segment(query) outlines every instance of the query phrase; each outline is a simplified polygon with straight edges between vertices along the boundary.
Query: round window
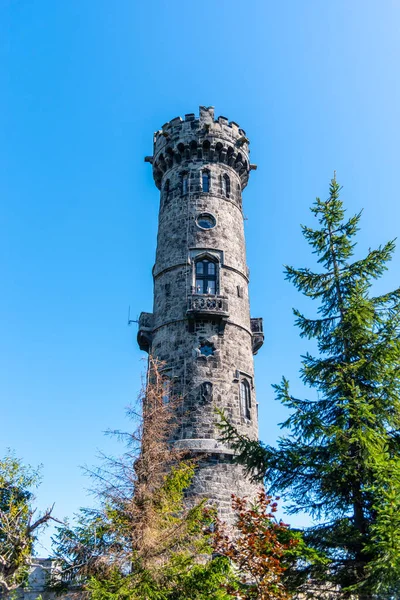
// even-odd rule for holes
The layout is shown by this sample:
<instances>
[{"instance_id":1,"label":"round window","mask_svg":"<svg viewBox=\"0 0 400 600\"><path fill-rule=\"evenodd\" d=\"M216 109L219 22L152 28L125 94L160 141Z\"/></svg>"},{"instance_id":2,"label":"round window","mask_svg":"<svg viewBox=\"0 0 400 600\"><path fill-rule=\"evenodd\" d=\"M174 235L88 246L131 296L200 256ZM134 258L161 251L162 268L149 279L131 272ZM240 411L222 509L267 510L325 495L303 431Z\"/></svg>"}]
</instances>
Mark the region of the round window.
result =
<instances>
[{"instance_id":1,"label":"round window","mask_svg":"<svg viewBox=\"0 0 400 600\"><path fill-rule=\"evenodd\" d=\"M201 228L206 229L210 229L215 227L216 225L216 220L214 216L208 213L203 213L198 216L196 221L198 226Z\"/></svg>"}]
</instances>

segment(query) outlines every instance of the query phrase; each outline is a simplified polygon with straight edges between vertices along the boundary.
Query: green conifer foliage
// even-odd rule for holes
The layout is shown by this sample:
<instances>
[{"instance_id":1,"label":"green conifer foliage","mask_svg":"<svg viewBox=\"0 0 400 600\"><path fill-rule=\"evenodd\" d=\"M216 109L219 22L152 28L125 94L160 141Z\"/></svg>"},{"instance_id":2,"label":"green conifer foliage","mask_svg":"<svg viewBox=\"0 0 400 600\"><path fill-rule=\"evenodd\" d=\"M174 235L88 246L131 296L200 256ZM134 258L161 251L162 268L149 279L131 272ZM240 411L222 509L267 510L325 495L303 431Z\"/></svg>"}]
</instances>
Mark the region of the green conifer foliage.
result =
<instances>
[{"instance_id":1,"label":"green conifer foliage","mask_svg":"<svg viewBox=\"0 0 400 600\"><path fill-rule=\"evenodd\" d=\"M61 568L50 583L52 588L59 592L76 591L93 600L151 600L206 599L227 600L231 597L226 588L237 588L236 577L227 557L213 555L213 526L216 518L215 511L206 506L206 499L185 503L185 493L192 481L196 464L169 441L176 426L175 418L176 408L181 405L181 399L171 393L166 401L162 364L150 357L145 386L139 399L139 406L129 411L137 426L133 432L119 433L126 443L126 451L118 458L106 457L102 466L91 472L96 488L98 502L95 508L81 509L76 526L62 525L54 538L55 554Z\"/></svg>"},{"instance_id":2,"label":"green conifer foliage","mask_svg":"<svg viewBox=\"0 0 400 600\"><path fill-rule=\"evenodd\" d=\"M385 271L394 251L394 240L370 252L361 260L352 260L361 213L346 220L342 201L339 197L340 187L335 178L331 181L328 201L317 199L311 210L318 221L318 228L302 227L303 234L317 256L322 269L314 272L308 268L286 267L286 277L300 291L318 304L317 318L310 318L294 310L301 337L317 340L318 356L307 354L303 357L301 377L305 385L317 390L318 400L299 399L292 396L285 378L275 388L277 397L290 411L290 416L282 425L290 434L280 439L277 448L261 446L241 436L225 421L222 426L224 436L240 453L240 459L257 478L264 475L272 493L280 492L292 500L291 512L306 511L320 523L308 530L307 538L314 547L326 553L329 563L320 575L325 580L339 585L344 598L352 590L356 597L390 597L372 594L392 594L400 578L400 537L399 533L400 483L400 289L380 296L371 295L371 285Z\"/></svg>"}]
</instances>

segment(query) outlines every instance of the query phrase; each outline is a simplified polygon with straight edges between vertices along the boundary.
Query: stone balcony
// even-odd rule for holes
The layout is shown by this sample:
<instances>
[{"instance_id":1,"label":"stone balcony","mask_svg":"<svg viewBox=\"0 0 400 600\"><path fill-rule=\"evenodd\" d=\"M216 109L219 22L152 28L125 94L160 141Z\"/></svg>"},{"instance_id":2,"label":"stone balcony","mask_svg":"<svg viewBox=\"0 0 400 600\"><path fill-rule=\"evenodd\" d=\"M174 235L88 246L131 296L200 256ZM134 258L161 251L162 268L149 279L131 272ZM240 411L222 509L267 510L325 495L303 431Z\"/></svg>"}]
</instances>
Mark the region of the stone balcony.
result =
<instances>
[{"instance_id":1,"label":"stone balcony","mask_svg":"<svg viewBox=\"0 0 400 600\"><path fill-rule=\"evenodd\" d=\"M149 352L152 341L153 323L153 313L142 312L139 317L139 325L137 337L138 344L141 350Z\"/></svg>"},{"instance_id":2,"label":"stone balcony","mask_svg":"<svg viewBox=\"0 0 400 600\"><path fill-rule=\"evenodd\" d=\"M263 318L251 318L250 321L251 325L252 339L252 346L253 354L255 355L263 345L264 341L263 322Z\"/></svg>"},{"instance_id":3,"label":"stone balcony","mask_svg":"<svg viewBox=\"0 0 400 600\"><path fill-rule=\"evenodd\" d=\"M219 333L222 334L229 316L229 310L228 299L222 296L212 295L192 294L188 296L187 313L187 317L189 318L190 330L193 330L195 320L211 320L216 321L220 324Z\"/></svg>"},{"instance_id":4,"label":"stone balcony","mask_svg":"<svg viewBox=\"0 0 400 600\"><path fill-rule=\"evenodd\" d=\"M203 315L210 316L214 315L218 317L229 317L228 303L228 299L222 296L210 295L193 294L188 297L188 306L187 313L193 313L197 315Z\"/></svg>"}]
</instances>

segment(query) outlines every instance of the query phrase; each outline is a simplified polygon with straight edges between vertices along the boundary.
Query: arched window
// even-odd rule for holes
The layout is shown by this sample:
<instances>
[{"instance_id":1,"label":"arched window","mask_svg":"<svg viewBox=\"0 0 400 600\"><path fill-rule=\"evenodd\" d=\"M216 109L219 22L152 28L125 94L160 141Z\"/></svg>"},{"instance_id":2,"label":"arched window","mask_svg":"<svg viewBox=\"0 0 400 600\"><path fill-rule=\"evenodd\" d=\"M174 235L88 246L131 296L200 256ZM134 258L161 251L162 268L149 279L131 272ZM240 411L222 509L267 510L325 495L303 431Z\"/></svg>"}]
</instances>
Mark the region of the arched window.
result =
<instances>
[{"instance_id":1,"label":"arched window","mask_svg":"<svg viewBox=\"0 0 400 600\"><path fill-rule=\"evenodd\" d=\"M250 420L251 418L251 395L250 386L248 380L242 379L240 383L240 396L242 415L246 418Z\"/></svg>"},{"instance_id":2,"label":"arched window","mask_svg":"<svg viewBox=\"0 0 400 600\"><path fill-rule=\"evenodd\" d=\"M223 194L227 197L229 197L230 193L230 179L228 175L226 174L224 174L222 180L222 184Z\"/></svg>"},{"instance_id":3,"label":"arched window","mask_svg":"<svg viewBox=\"0 0 400 600\"><path fill-rule=\"evenodd\" d=\"M165 196L168 197L170 189L170 181L168 178L165 182L164 189Z\"/></svg>"},{"instance_id":4,"label":"arched window","mask_svg":"<svg viewBox=\"0 0 400 600\"><path fill-rule=\"evenodd\" d=\"M206 139L203 143L203 159L205 160L209 160L210 144L211 143L207 140Z\"/></svg>"},{"instance_id":5,"label":"arched window","mask_svg":"<svg viewBox=\"0 0 400 600\"><path fill-rule=\"evenodd\" d=\"M203 172L202 170L202 191L208 193L210 188L210 174L208 170L204 170Z\"/></svg>"},{"instance_id":6,"label":"arched window","mask_svg":"<svg viewBox=\"0 0 400 600\"><path fill-rule=\"evenodd\" d=\"M182 194L187 194L188 192L188 174L186 173L185 172L182 176Z\"/></svg>"},{"instance_id":7,"label":"arched window","mask_svg":"<svg viewBox=\"0 0 400 600\"><path fill-rule=\"evenodd\" d=\"M174 153L171 147L169 147L166 149L167 159L167 163L169 167L172 167L173 165Z\"/></svg>"},{"instance_id":8,"label":"arched window","mask_svg":"<svg viewBox=\"0 0 400 600\"><path fill-rule=\"evenodd\" d=\"M216 263L208 259L204 258L196 261L195 266L195 292L198 294L210 294L215 295L217 286L216 287L217 279L217 268Z\"/></svg>"},{"instance_id":9,"label":"arched window","mask_svg":"<svg viewBox=\"0 0 400 600\"><path fill-rule=\"evenodd\" d=\"M196 141L192 141L190 145L190 151L192 159L197 157L197 143Z\"/></svg>"}]
</instances>

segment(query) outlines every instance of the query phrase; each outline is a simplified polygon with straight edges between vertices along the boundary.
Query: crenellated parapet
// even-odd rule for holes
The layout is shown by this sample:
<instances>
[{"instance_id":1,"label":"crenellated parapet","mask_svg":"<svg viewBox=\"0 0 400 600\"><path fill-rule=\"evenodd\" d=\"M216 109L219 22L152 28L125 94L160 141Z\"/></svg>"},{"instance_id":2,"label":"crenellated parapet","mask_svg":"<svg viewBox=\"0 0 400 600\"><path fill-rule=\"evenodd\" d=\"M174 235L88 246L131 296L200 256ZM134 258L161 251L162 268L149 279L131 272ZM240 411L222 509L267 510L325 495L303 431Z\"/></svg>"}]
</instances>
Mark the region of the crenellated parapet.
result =
<instances>
[{"instance_id":1,"label":"crenellated parapet","mask_svg":"<svg viewBox=\"0 0 400 600\"><path fill-rule=\"evenodd\" d=\"M198 119L193 113L185 115L184 119L178 117L165 124L154 136L154 143L153 156L144 158L147 162L151 162L153 166L153 175L156 185L160 190L163 176L170 168L184 166L189 163L206 162L224 164L235 170L239 176L242 190L247 184L250 170L255 169L255 165L250 164L249 153L249 141L246 136L246 132L236 123L222 116L214 120L214 107L200 107Z\"/></svg>"}]
</instances>

